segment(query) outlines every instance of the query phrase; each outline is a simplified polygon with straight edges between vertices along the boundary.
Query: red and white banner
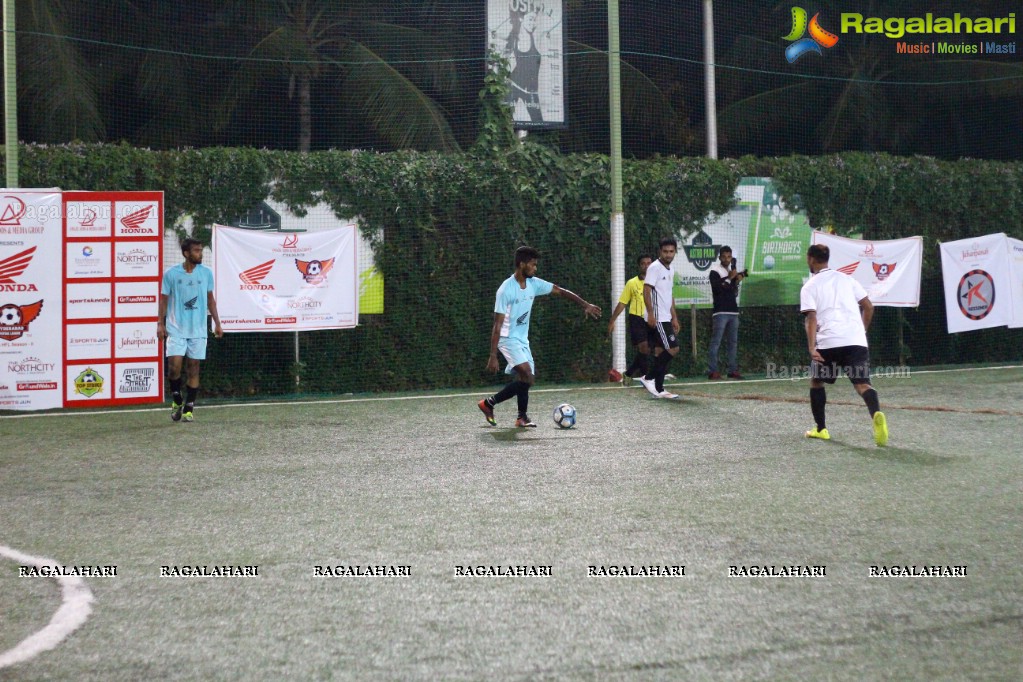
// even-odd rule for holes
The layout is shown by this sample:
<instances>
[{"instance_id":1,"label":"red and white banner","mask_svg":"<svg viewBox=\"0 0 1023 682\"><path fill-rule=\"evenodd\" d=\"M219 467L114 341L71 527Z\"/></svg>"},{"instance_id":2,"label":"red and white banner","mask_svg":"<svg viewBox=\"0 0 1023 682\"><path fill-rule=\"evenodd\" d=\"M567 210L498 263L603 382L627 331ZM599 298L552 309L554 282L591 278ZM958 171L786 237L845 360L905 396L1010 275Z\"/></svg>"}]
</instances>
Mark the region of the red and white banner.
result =
<instances>
[{"instance_id":1,"label":"red and white banner","mask_svg":"<svg viewBox=\"0 0 1023 682\"><path fill-rule=\"evenodd\" d=\"M816 231L812 233L811 243L827 245L830 250L830 268L853 276L865 289L871 302L876 306L903 307L919 307L922 264L922 238L918 236L895 240L872 241L851 239Z\"/></svg>"},{"instance_id":2,"label":"red and white banner","mask_svg":"<svg viewBox=\"0 0 1023 682\"><path fill-rule=\"evenodd\" d=\"M162 276L163 192L64 192L64 209L64 360L64 407L92 407L157 402L163 399L162 353L156 334L160 280Z\"/></svg>"},{"instance_id":3,"label":"red and white banner","mask_svg":"<svg viewBox=\"0 0 1023 682\"><path fill-rule=\"evenodd\" d=\"M358 323L357 233L354 225L313 233L261 232L216 225L213 238L215 293L224 332L300 331L356 327Z\"/></svg>"},{"instance_id":4,"label":"red and white banner","mask_svg":"<svg viewBox=\"0 0 1023 682\"><path fill-rule=\"evenodd\" d=\"M60 272L62 261L61 191L51 190L11 190L0 193L0 410L48 409L61 407L64 381L62 373L62 324L63 302Z\"/></svg>"},{"instance_id":5,"label":"red and white banner","mask_svg":"<svg viewBox=\"0 0 1023 682\"><path fill-rule=\"evenodd\" d=\"M1010 275L1009 242L1004 233L990 235L944 243L940 245L948 333L952 333L1008 325L1013 319L1012 289Z\"/></svg>"}]
</instances>

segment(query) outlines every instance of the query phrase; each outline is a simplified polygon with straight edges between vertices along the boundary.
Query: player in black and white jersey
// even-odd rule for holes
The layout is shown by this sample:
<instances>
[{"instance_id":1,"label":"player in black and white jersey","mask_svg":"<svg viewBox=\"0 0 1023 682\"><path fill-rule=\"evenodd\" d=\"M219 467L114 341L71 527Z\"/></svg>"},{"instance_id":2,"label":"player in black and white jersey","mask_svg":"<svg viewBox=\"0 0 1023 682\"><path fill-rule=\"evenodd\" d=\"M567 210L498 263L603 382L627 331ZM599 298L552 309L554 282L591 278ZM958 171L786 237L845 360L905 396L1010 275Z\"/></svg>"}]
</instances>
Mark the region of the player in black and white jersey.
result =
<instances>
[{"instance_id":1,"label":"player in black and white jersey","mask_svg":"<svg viewBox=\"0 0 1023 682\"><path fill-rule=\"evenodd\" d=\"M870 359L866 333L872 319L873 307L864 289L852 276L828 268L830 253L828 246L816 244L807 249L807 263L812 276L801 288L800 307L805 317L805 329L811 364L811 381L810 396L812 413L816 424L814 429L806 432L806 437L830 440L825 420L826 394L824 384L834 384L840 371L844 372L866 404L872 420L875 442L879 446L887 445L888 429L885 415L880 410L878 394L870 383Z\"/></svg>"},{"instance_id":2,"label":"player in black and white jersey","mask_svg":"<svg viewBox=\"0 0 1023 682\"><path fill-rule=\"evenodd\" d=\"M659 242L658 259L648 267L644 283L644 296L648 326L653 330L651 337L654 358L645 376L639 379L646 389L656 398L678 399L679 396L664 389L664 381L668 366L672 359L679 351L678 335L680 326L673 300L672 290L674 282L674 277L671 265L677 251L677 241L672 237L664 237Z\"/></svg>"}]
</instances>

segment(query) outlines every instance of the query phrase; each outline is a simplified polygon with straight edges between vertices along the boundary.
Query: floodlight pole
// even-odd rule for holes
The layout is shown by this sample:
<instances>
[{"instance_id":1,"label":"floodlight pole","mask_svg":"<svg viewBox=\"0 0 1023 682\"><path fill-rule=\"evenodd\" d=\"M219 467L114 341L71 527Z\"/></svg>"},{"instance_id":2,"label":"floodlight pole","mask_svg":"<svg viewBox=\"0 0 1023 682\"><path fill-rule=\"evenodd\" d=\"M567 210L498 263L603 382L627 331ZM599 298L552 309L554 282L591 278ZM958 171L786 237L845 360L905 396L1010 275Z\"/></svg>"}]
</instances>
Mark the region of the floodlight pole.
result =
<instances>
[{"instance_id":1,"label":"floodlight pole","mask_svg":"<svg viewBox=\"0 0 1023 682\"><path fill-rule=\"evenodd\" d=\"M6 187L15 188L19 186L18 167L17 97L16 66L16 41L15 0L4 0L3 16L4 46L4 91Z\"/></svg>"},{"instance_id":2,"label":"floodlight pole","mask_svg":"<svg viewBox=\"0 0 1023 682\"><path fill-rule=\"evenodd\" d=\"M610 236L612 287L612 298L610 304L612 310L621 296L624 286L624 223L622 179L621 106L619 11L619 0L608 0L609 60L610 126L611 215ZM620 372L626 368L625 348L625 323L616 325L612 338L613 354L612 366Z\"/></svg>"},{"instance_id":3,"label":"floodlight pole","mask_svg":"<svg viewBox=\"0 0 1023 682\"><path fill-rule=\"evenodd\" d=\"M703 23L705 98L705 108L707 151L708 158L718 159L718 148L716 110L715 64L713 12L713 0L703 0ZM690 305L691 339L691 350L694 361L698 361L697 315L695 303Z\"/></svg>"}]
</instances>

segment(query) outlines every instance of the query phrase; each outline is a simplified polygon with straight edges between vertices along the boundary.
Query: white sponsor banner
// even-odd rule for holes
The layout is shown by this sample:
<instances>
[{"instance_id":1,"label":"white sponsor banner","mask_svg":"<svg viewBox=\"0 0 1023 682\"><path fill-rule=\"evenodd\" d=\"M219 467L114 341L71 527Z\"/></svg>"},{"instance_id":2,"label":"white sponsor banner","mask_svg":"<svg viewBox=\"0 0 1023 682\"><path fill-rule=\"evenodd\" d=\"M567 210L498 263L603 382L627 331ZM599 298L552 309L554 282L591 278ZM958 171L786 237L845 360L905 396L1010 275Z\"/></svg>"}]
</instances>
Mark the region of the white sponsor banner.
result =
<instances>
[{"instance_id":1,"label":"white sponsor banner","mask_svg":"<svg viewBox=\"0 0 1023 682\"><path fill-rule=\"evenodd\" d=\"M148 358L160 356L160 347L157 335L157 321L132 322L119 322L114 325L114 358Z\"/></svg>"},{"instance_id":2,"label":"white sponsor banner","mask_svg":"<svg viewBox=\"0 0 1023 682\"><path fill-rule=\"evenodd\" d=\"M61 192L54 190L11 190L0 192L0 244L0 385L1 409L47 409L61 406L63 297L61 272L62 248ZM52 371L35 373L35 369L52 367Z\"/></svg>"},{"instance_id":3,"label":"white sponsor banner","mask_svg":"<svg viewBox=\"0 0 1023 682\"><path fill-rule=\"evenodd\" d=\"M162 378L159 362L153 361L149 362L129 363L118 363L116 366L114 398L124 399L146 397L158 397Z\"/></svg>"},{"instance_id":4,"label":"white sponsor banner","mask_svg":"<svg viewBox=\"0 0 1023 682\"><path fill-rule=\"evenodd\" d=\"M68 283L67 288L67 308L66 315L69 320L83 319L110 318L112 314L112 285L108 282L100 283Z\"/></svg>"},{"instance_id":5,"label":"white sponsor banner","mask_svg":"<svg viewBox=\"0 0 1023 682\"><path fill-rule=\"evenodd\" d=\"M357 231L353 225L312 233L259 232L216 225L213 238L215 294L223 328L226 332L293 331L356 327L358 322Z\"/></svg>"},{"instance_id":6,"label":"white sponsor banner","mask_svg":"<svg viewBox=\"0 0 1023 682\"><path fill-rule=\"evenodd\" d=\"M68 363L65 370L66 374L67 400L72 402L105 400L113 397L111 367L109 363L82 364Z\"/></svg>"},{"instance_id":7,"label":"white sponsor banner","mask_svg":"<svg viewBox=\"0 0 1023 682\"><path fill-rule=\"evenodd\" d=\"M158 241L149 240L137 242L115 242L115 277L120 278L143 277L159 277L161 273L160 268L160 245Z\"/></svg>"},{"instance_id":8,"label":"white sponsor banner","mask_svg":"<svg viewBox=\"0 0 1023 682\"><path fill-rule=\"evenodd\" d=\"M1012 328L1023 327L1023 241L1011 237L1007 238L1009 263L1010 291L1012 298L1012 318L1008 326Z\"/></svg>"},{"instance_id":9,"label":"white sponsor banner","mask_svg":"<svg viewBox=\"0 0 1023 682\"><path fill-rule=\"evenodd\" d=\"M903 307L919 307L923 244L922 237L916 236L902 239L876 241L851 239L816 231L812 235L812 243L826 245L830 250L829 269L845 272L854 277L865 289L871 302L876 306Z\"/></svg>"},{"instance_id":10,"label":"white sponsor banner","mask_svg":"<svg viewBox=\"0 0 1023 682\"><path fill-rule=\"evenodd\" d=\"M74 324L68 324L66 328L66 356L68 360L85 360L109 357L111 350L111 323ZM105 317L110 317L109 312Z\"/></svg>"},{"instance_id":11,"label":"white sponsor banner","mask_svg":"<svg viewBox=\"0 0 1023 682\"><path fill-rule=\"evenodd\" d=\"M565 97L564 30L562 0L488 0L488 49L503 56L509 62L509 93L507 102L511 109L515 128L533 129L565 126Z\"/></svg>"},{"instance_id":12,"label":"white sponsor banner","mask_svg":"<svg viewBox=\"0 0 1023 682\"><path fill-rule=\"evenodd\" d=\"M66 273L68 279L89 278L111 278L111 245L109 241L97 241L95 242L67 242L66 247Z\"/></svg>"},{"instance_id":13,"label":"white sponsor banner","mask_svg":"<svg viewBox=\"0 0 1023 682\"><path fill-rule=\"evenodd\" d=\"M151 317L158 304L159 298L160 282L115 282L115 318Z\"/></svg>"},{"instance_id":14,"label":"white sponsor banner","mask_svg":"<svg viewBox=\"0 0 1023 682\"><path fill-rule=\"evenodd\" d=\"M109 201L66 201L66 232L68 237L81 237L85 238L94 237L109 238L112 233L112 218Z\"/></svg>"},{"instance_id":15,"label":"white sponsor banner","mask_svg":"<svg viewBox=\"0 0 1023 682\"><path fill-rule=\"evenodd\" d=\"M159 203L155 201L114 201L115 220L114 233L115 237L162 237L159 226L160 212Z\"/></svg>"},{"instance_id":16,"label":"white sponsor banner","mask_svg":"<svg viewBox=\"0 0 1023 682\"><path fill-rule=\"evenodd\" d=\"M1012 301L1007 238L1005 234L1000 233L973 238L942 243L940 247L948 333L952 333L1007 325L1012 319Z\"/></svg>"}]
</instances>

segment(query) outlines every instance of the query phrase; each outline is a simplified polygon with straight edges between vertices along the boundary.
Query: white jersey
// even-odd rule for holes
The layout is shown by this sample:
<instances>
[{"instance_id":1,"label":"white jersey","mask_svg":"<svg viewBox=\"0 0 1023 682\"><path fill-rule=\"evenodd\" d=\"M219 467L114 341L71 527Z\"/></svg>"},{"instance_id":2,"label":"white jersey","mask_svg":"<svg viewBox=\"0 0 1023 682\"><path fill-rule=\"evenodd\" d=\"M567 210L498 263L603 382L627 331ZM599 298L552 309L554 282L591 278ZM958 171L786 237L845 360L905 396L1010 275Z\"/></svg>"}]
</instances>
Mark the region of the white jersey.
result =
<instances>
[{"instance_id":1,"label":"white jersey","mask_svg":"<svg viewBox=\"0 0 1023 682\"><path fill-rule=\"evenodd\" d=\"M644 282L644 287L652 287L651 300L655 317L657 322L668 322L672 321L673 294L672 290L674 281L673 269L665 266L659 259L652 262L648 268Z\"/></svg>"},{"instance_id":2,"label":"white jersey","mask_svg":"<svg viewBox=\"0 0 1023 682\"><path fill-rule=\"evenodd\" d=\"M819 350L847 346L868 346L866 335L858 302L867 297L867 293L859 282L849 275L828 268L815 273L803 286L800 295L800 308L802 313L816 312L817 326L816 345Z\"/></svg>"}]
</instances>

